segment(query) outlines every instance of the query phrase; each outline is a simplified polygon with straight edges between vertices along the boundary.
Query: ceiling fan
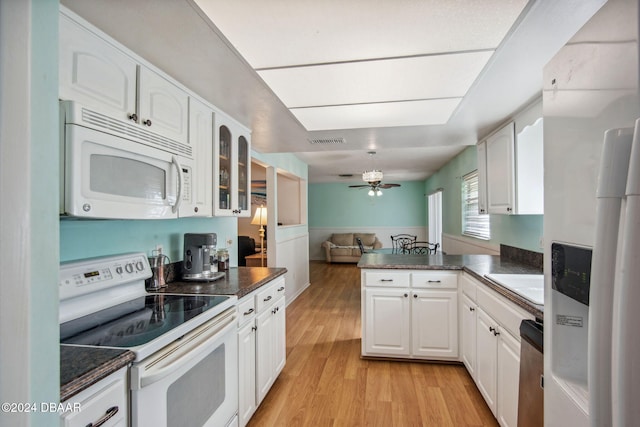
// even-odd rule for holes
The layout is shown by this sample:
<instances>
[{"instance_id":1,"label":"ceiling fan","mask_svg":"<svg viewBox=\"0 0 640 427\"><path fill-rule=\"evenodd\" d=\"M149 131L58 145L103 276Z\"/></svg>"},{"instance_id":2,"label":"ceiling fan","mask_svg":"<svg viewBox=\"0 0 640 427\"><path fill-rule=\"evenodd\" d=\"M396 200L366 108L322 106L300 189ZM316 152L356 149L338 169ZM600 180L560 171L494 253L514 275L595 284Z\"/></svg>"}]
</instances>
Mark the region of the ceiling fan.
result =
<instances>
[{"instance_id":1,"label":"ceiling fan","mask_svg":"<svg viewBox=\"0 0 640 427\"><path fill-rule=\"evenodd\" d=\"M400 187L400 184L386 183L382 183L383 175L382 171L377 169L373 169L371 170L363 172L362 177L363 181L367 182L367 184L359 185L350 185L349 188L369 188L368 196L381 196L382 194L381 189L386 189L394 187ZM372 159L376 152L374 151L367 152Z\"/></svg>"}]
</instances>

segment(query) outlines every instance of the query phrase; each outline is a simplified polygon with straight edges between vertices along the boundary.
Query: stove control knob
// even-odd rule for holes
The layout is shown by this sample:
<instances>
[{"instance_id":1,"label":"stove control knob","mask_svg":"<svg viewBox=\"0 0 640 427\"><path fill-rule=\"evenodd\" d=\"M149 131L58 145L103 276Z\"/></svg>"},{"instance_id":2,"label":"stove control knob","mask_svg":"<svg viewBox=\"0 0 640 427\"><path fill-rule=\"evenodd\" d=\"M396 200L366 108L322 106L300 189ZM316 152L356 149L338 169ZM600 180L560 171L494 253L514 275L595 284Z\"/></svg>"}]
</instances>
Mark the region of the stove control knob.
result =
<instances>
[{"instance_id":1,"label":"stove control knob","mask_svg":"<svg viewBox=\"0 0 640 427\"><path fill-rule=\"evenodd\" d=\"M118 274L122 275L123 271L123 268L121 266L117 266L115 270L117 274Z\"/></svg>"},{"instance_id":2,"label":"stove control knob","mask_svg":"<svg viewBox=\"0 0 640 427\"><path fill-rule=\"evenodd\" d=\"M144 267L144 265L142 261L138 261L136 264L136 268L138 272L143 271Z\"/></svg>"},{"instance_id":3,"label":"stove control knob","mask_svg":"<svg viewBox=\"0 0 640 427\"><path fill-rule=\"evenodd\" d=\"M130 263L125 265L125 269L127 272L128 273L133 273L134 267L132 263Z\"/></svg>"}]
</instances>

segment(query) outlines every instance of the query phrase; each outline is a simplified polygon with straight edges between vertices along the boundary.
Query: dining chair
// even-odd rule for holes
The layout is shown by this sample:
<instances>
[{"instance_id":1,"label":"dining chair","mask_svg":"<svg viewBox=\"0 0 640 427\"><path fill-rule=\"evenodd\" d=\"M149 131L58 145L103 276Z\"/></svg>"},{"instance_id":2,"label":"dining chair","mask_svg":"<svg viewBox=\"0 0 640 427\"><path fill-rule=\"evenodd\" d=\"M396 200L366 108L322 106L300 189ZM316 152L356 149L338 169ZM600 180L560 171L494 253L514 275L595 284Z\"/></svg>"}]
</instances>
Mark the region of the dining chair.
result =
<instances>
[{"instance_id":1,"label":"dining chair","mask_svg":"<svg viewBox=\"0 0 640 427\"><path fill-rule=\"evenodd\" d=\"M363 243L360 237L355 237L355 239L358 245L361 252L361 254L363 254L368 253L365 250Z\"/></svg>"},{"instance_id":2,"label":"dining chair","mask_svg":"<svg viewBox=\"0 0 640 427\"><path fill-rule=\"evenodd\" d=\"M414 254L435 254L440 245L437 243L432 243L424 241L415 241L406 247L407 253Z\"/></svg>"},{"instance_id":3,"label":"dining chair","mask_svg":"<svg viewBox=\"0 0 640 427\"><path fill-rule=\"evenodd\" d=\"M416 241L417 237L416 235L404 234L398 234L396 235L391 235L392 247L392 253L406 253L405 247L406 247Z\"/></svg>"}]
</instances>

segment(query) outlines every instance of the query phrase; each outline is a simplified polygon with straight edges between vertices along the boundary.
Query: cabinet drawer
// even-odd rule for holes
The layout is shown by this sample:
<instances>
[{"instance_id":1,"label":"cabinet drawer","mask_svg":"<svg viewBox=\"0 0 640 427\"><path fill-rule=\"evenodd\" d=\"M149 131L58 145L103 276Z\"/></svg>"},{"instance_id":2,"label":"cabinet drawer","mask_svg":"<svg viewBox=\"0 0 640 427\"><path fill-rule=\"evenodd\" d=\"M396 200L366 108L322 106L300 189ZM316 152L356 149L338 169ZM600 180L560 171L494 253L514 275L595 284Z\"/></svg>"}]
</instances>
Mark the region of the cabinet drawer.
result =
<instances>
[{"instance_id":1,"label":"cabinet drawer","mask_svg":"<svg viewBox=\"0 0 640 427\"><path fill-rule=\"evenodd\" d=\"M475 280L467 273L462 273L460 276L460 286L464 294L468 296L471 300L475 302L477 297L476 288L477 290L477 284Z\"/></svg>"},{"instance_id":2,"label":"cabinet drawer","mask_svg":"<svg viewBox=\"0 0 640 427\"><path fill-rule=\"evenodd\" d=\"M457 289L457 281L458 273L446 272L439 271L437 272L429 272L411 273L411 284L413 288L447 289Z\"/></svg>"},{"instance_id":3,"label":"cabinet drawer","mask_svg":"<svg viewBox=\"0 0 640 427\"><path fill-rule=\"evenodd\" d=\"M365 286L388 287L406 287L410 286L410 273L396 270L368 270L361 273L363 274L362 281Z\"/></svg>"},{"instance_id":4,"label":"cabinet drawer","mask_svg":"<svg viewBox=\"0 0 640 427\"><path fill-rule=\"evenodd\" d=\"M246 322L254 318L256 313L256 300L252 295L240 301L238 305L238 322L239 326L243 325Z\"/></svg>"},{"instance_id":5,"label":"cabinet drawer","mask_svg":"<svg viewBox=\"0 0 640 427\"><path fill-rule=\"evenodd\" d=\"M259 313L271 305L276 301L277 297L277 291L273 282L261 288L256 291L256 311Z\"/></svg>"},{"instance_id":6,"label":"cabinet drawer","mask_svg":"<svg viewBox=\"0 0 640 427\"><path fill-rule=\"evenodd\" d=\"M95 423L99 420L108 420L103 424L99 424L108 427L114 427L127 425L128 417L128 408L126 399L127 395L127 386L126 382L127 368L122 369L84 390L79 394L66 401L68 405L74 404L82 410L76 411L70 411L62 413L60 418L62 427L83 427Z\"/></svg>"},{"instance_id":7,"label":"cabinet drawer","mask_svg":"<svg viewBox=\"0 0 640 427\"><path fill-rule=\"evenodd\" d=\"M274 280L272 286L274 286L275 290L275 297L276 299L280 298L285 295L286 290L284 277L280 277L280 278Z\"/></svg>"}]
</instances>

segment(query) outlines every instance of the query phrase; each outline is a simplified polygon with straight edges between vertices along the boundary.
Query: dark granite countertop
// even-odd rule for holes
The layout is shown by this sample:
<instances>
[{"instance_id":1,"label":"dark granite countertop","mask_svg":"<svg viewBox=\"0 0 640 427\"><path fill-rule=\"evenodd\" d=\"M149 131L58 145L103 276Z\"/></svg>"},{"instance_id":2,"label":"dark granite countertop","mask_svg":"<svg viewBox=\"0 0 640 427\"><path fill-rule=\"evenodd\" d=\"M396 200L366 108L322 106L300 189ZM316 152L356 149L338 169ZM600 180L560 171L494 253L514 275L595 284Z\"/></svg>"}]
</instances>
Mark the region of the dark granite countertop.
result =
<instances>
[{"instance_id":1,"label":"dark granite countertop","mask_svg":"<svg viewBox=\"0 0 640 427\"><path fill-rule=\"evenodd\" d=\"M82 347L60 345L60 401L62 402L70 398L78 393L130 363L134 360L135 356L133 352L125 350Z\"/></svg>"},{"instance_id":2,"label":"dark granite countertop","mask_svg":"<svg viewBox=\"0 0 640 427\"><path fill-rule=\"evenodd\" d=\"M61 382L61 401L66 400L105 377L132 362L135 357L134 353L124 350L80 347L61 345L60 350ZM236 295L239 299L287 272L287 268L247 267L229 268L225 277L213 282L191 282L173 281L160 292L175 293L226 295Z\"/></svg>"},{"instance_id":3,"label":"dark granite countertop","mask_svg":"<svg viewBox=\"0 0 640 427\"><path fill-rule=\"evenodd\" d=\"M287 268L251 267L238 267L228 269L225 277L212 282L175 281L168 283L167 287L160 292L173 293L204 294L223 295L236 295L239 299L278 277L283 275L287 272Z\"/></svg>"},{"instance_id":4,"label":"dark granite countertop","mask_svg":"<svg viewBox=\"0 0 640 427\"><path fill-rule=\"evenodd\" d=\"M543 319L544 306L533 304L512 291L484 277L487 274L543 274L541 269L508 258L495 255L448 255L440 253L428 255L387 254L382 253L369 253L363 255L357 266L366 269L394 269L417 270L463 270L467 272L480 282L499 293L537 318Z\"/></svg>"}]
</instances>

